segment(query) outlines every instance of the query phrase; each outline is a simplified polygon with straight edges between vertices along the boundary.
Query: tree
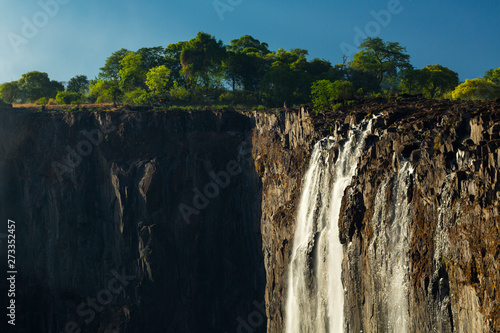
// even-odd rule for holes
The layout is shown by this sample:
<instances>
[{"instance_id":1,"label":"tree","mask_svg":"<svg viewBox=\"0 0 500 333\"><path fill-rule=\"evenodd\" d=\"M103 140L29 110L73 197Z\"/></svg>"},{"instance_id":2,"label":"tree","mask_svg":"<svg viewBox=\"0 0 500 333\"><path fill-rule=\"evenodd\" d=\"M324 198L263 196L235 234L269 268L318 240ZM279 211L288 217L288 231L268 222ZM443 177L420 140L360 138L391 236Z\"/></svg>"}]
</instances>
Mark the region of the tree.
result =
<instances>
[{"instance_id":1,"label":"tree","mask_svg":"<svg viewBox=\"0 0 500 333\"><path fill-rule=\"evenodd\" d=\"M396 77L399 71L410 68L412 67L409 62L410 56L406 54L406 48L401 46L396 42L385 42L379 38L371 38L367 37L359 47L362 50L355 54L350 66L356 69L376 75L380 87L384 79Z\"/></svg>"},{"instance_id":2,"label":"tree","mask_svg":"<svg viewBox=\"0 0 500 333\"><path fill-rule=\"evenodd\" d=\"M257 53L262 55L266 55L270 53L267 43L262 43L258 40L249 35L244 35L238 39L234 39L230 41L230 45L227 47L229 51L235 52L250 53Z\"/></svg>"},{"instance_id":3,"label":"tree","mask_svg":"<svg viewBox=\"0 0 500 333\"><path fill-rule=\"evenodd\" d=\"M118 75L120 77L119 86L122 91L127 92L131 91L136 89L145 88L145 79L147 71L144 67L142 63L142 55L129 51L122 59L120 62L121 69L119 70Z\"/></svg>"},{"instance_id":4,"label":"tree","mask_svg":"<svg viewBox=\"0 0 500 333\"><path fill-rule=\"evenodd\" d=\"M55 98L56 102L59 104L81 104L82 100L82 96L80 93L76 92L69 92L61 91L59 92L58 92Z\"/></svg>"},{"instance_id":5,"label":"tree","mask_svg":"<svg viewBox=\"0 0 500 333\"><path fill-rule=\"evenodd\" d=\"M89 89L89 99L95 101L95 103L108 103L113 102L115 105L119 98L122 94L121 90L116 86L114 82L109 81L105 81L101 79L95 79L90 82Z\"/></svg>"},{"instance_id":6,"label":"tree","mask_svg":"<svg viewBox=\"0 0 500 333\"><path fill-rule=\"evenodd\" d=\"M267 54L266 58L271 64L270 68L266 72L260 86L262 97L267 105L280 106L285 102L292 104L304 103L309 100L310 94L311 78L307 71L308 65L306 57L308 51L304 49L293 49L289 50L279 49L274 53Z\"/></svg>"},{"instance_id":7,"label":"tree","mask_svg":"<svg viewBox=\"0 0 500 333\"><path fill-rule=\"evenodd\" d=\"M493 83L500 84L500 66L499 68L493 69L488 70L485 74L483 78L487 80L491 80Z\"/></svg>"},{"instance_id":8,"label":"tree","mask_svg":"<svg viewBox=\"0 0 500 333\"><path fill-rule=\"evenodd\" d=\"M331 86L332 82L328 80L316 80L311 86L311 97L314 107L313 107L315 111L326 110L331 106Z\"/></svg>"},{"instance_id":9,"label":"tree","mask_svg":"<svg viewBox=\"0 0 500 333\"><path fill-rule=\"evenodd\" d=\"M171 80L177 82L177 84L181 86L185 86L185 80L183 76L182 71L181 55L183 47L187 42L184 41L173 44L169 44L165 50L165 65L171 72Z\"/></svg>"},{"instance_id":10,"label":"tree","mask_svg":"<svg viewBox=\"0 0 500 333\"><path fill-rule=\"evenodd\" d=\"M458 74L455 72L441 65L429 65L422 69L408 69L403 71L400 89L405 92L410 93L420 93L429 98L435 98L453 90L458 85L459 81Z\"/></svg>"},{"instance_id":11,"label":"tree","mask_svg":"<svg viewBox=\"0 0 500 333\"><path fill-rule=\"evenodd\" d=\"M74 92L78 93L82 95L86 95L88 93L89 87L89 83L90 83L86 75L78 75L72 78L71 78L68 84L66 91L70 92Z\"/></svg>"},{"instance_id":12,"label":"tree","mask_svg":"<svg viewBox=\"0 0 500 333\"><path fill-rule=\"evenodd\" d=\"M122 67L120 63L122 59L129 51L123 48L113 53L110 57L108 57L104 66L100 70L98 77L103 80L108 81L114 81L112 80L118 81L120 77L118 74Z\"/></svg>"},{"instance_id":13,"label":"tree","mask_svg":"<svg viewBox=\"0 0 500 333\"><path fill-rule=\"evenodd\" d=\"M17 81L12 81L14 82L3 83L5 84L0 85L0 98L6 102L7 103L11 104L15 102L20 96L19 86Z\"/></svg>"},{"instance_id":14,"label":"tree","mask_svg":"<svg viewBox=\"0 0 500 333\"><path fill-rule=\"evenodd\" d=\"M223 74L222 63L225 58L226 54L225 48L221 40L218 41L212 36L203 32L199 32L196 37L184 44L181 54L182 72L189 86L201 85L206 88L211 87L217 87L221 85Z\"/></svg>"},{"instance_id":15,"label":"tree","mask_svg":"<svg viewBox=\"0 0 500 333\"><path fill-rule=\"evenodd\" d=\"M274 61L261 82L261 95L265 103L272 106L281 106L286 101L289 105L303 103L308 100L310 92L310 85L309 78L306 72L295 68L293 64L287 64L280 61Z\"/></svg>"},{"instance_id":16,"label":"tree","mask_svg":"<svg viewBox=\"0 0 500 333\"><path fill-rule=\"evenodd\" d=\"M231 40L230 45L226 46L227 52L227 56L224 65L227 76L232 84L233 92L237 86L242 88L243 90L256 91L268 67L268 62L265 57L269 52L267 43L262 43L248 34L237 39Z\"/></svg>"},{"instance_id":17,"label":"tree","mask_svg":"<svg viewBox=\"0 0 500 333\"><path fill-rule=\"evenodd\" d=\"M457 86L455 90L452 93L453 99L474 100L484 100L489 99L500 98L500 85L496 84L492 81L479 78L475 78L477 79L467 80L463 83Z\"/></svg>"},{"instance_id":18,"label":"tree","mask_svg":"<svg viewBox=\"0 0 500 333\"><path fill-rule=\"evenodd\" d=\"M163 65L151 69L146 76L146 83L151 93L154 98L158 98L161 103L165 97L168 91L169 85L170 70Z\"/></svg>"},{"instance_id":19,"label":"tree","mask_svg":"<svg viewBox=\"0 0 500 333\"><path fill-rule=\"evenodd\" d=\"M330 62L322 59L316 58L312 60L312 61L307 63L306 70L313 79L313 80L317 80L324 79L333 68Z\"/></svg>"},{"instance_id":20,"label":"tree","mask_svg":"<svg viewBox=\"0 0 500 333\"><path fill-rule=\"evenodd\" d=\"M159 47L142 48L137 51L136 54L140 55L142 60L142 67L149 71L151 69L162 65L166 65L165 53L165 49L163 47L157 46Z\"/></svg>"},{"instance_id":21,"label":"tree","mask_svg":"<svg viewBox=\"0 0 500 333\"><path fill-rule=\"evenodd\" d=\"M319 80L314 82L311 86L311 96L315 111L321 110L325 110L333 106L334 102L337 101L351 99L354 97L354 91L352 82L338 80L334 82L327 80Z\"/></svg>"},{"instance_id":22,"label":"tree","mask_svg":"<svg viewBox=\"0 0 500 333\"><path fill-rule=\"evenodd\" d=\"M64 86L59 82L50 80L48 74L46 73L36 71L32 71L22 75L21 79L18 82L20 92L21 100L26 101L33 102L43 97L54 98L58 91L64 91Z\"/></svg>"}]
</instances>

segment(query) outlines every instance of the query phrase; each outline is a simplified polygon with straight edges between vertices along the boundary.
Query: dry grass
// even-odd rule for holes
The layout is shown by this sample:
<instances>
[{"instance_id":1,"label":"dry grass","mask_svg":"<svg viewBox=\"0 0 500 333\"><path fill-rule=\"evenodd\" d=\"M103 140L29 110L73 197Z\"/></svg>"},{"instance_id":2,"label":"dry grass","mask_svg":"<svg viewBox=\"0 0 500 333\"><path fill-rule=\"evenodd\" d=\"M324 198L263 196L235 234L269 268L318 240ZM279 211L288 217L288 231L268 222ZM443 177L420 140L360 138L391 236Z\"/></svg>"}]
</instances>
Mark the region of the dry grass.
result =
<instances>
[{"instance_id":1,"label":"dry grass","mask_svg":"<svg viewBox=\"0 0 500 333\"><path fill-rule=\"evenodd\" d=\"M65 110L72 108L78 107L80 108L95 109L109 110L111 111L119 109L113 106L113 103L89 104L83 104L83 103L79 105L67 104L45 105L45 110L52 110L56 111ZM34 109L40 110L41 105L34 103L24 103L22 104L12 104L13 108Z\"/></svg>"}]
</instances>

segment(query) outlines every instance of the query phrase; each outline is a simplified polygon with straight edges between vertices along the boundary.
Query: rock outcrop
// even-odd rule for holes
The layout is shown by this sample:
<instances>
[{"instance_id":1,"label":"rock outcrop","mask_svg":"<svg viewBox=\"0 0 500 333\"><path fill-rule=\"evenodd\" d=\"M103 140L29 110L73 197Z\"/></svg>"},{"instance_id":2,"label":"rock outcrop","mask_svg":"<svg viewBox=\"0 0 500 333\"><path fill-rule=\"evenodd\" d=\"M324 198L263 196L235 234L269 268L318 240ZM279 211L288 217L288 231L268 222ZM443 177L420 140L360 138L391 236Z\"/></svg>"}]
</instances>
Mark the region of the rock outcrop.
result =
<instances>
[{"instance_id":1,"label":"rock outcrop","mask_svg":"<svg viewBox=\"0 0 500 333\"><path fill-rule=\"evenodd\" d=\"M346 289L346 303L345 314L349 318L350 332L369 332L386 331L388 310L380 295L387 286L380 286L380 270L375 270L377 262L386 260L396 249L375 253L377 247L382 247L380 232L390 238L398 236L391 227L394 221L384 220L383 214L390 215L391 206L402 204L401 194L395 198L393 186L384 186L384 182L394 185L402 163L410 163L413 170L405 195L409 204L408 256L409 262L408 273L409 283L405 292L408 302L410 332L500 332L499 314L500 306L498 290L500 280L498 255L500 247L499 208L499 148L500 102L482 103L458 103L422 101L412 102L395 101L389 106L370 106L356 114L358 118L364 114L380 114L372 138L367 144L351 187L344 197L344 211L339 222L345 251L343 283ZM377 196L385 196L382 215L374 216ZM386 225L376 226L381 219Z\"/></svg>"}]
</instances>

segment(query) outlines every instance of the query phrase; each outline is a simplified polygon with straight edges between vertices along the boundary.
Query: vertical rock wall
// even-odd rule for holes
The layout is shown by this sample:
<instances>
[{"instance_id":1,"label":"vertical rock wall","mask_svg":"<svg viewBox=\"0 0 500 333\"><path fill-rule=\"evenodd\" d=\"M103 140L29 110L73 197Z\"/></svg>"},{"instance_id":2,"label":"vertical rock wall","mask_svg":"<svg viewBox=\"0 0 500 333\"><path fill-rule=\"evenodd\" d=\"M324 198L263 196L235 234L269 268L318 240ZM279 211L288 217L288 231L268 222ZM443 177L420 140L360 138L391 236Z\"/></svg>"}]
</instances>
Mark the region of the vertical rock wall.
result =
<instances>
[{"instance_id":1,"label":"vertical rock wall","mask_svg":"<svg viewBox=\"0 0 500 333\"><path fill-rule=\"evenodd\" d=\"M387 304L392 274L390 265L398 265L399 255L407 257L406 288L402 291L407 303L407 332L500 332L499 258L500 250L499 186L500 102L457 103L401 99L359 103L338 113L315 116L304 110L287 112L83 112L56 114L5 111L0 116L0 211L2 218L17 221L19 272L19 332L60 332L72 321L84 332L155 332L284 332L287 270L293 242L297 204L313 144L322 137L334 134L341 144L353 124L379 113L372 135L368 135L356 176L345 192L339 224L341 241L344 245L345 319L348 332L385 332L396 308ZM408 230L404 233L397 231L394 216L399 201L408 203ZM398 175L405 162L413 168L406 191L398 190ZM402 252L392 252L394 232L405 242ZM107 303L94 309L90 303L93 299Z\"/></svg>"}]
</instances>

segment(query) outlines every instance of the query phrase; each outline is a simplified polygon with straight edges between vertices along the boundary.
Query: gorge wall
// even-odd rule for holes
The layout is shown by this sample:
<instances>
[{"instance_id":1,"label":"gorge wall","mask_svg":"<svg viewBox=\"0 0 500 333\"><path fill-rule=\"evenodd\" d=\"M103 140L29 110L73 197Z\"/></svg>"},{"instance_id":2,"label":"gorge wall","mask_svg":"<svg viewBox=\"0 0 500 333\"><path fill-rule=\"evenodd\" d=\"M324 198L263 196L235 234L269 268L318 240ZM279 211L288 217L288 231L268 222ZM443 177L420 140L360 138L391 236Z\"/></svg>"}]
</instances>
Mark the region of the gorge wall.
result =
<instances>
[{"instance_id":1,"label":"gorge wall","mask_svg":"<svg viewBox=\"0 0 500 333\"><path fill-rule=\"evenodd\" d=\"M358 170L343 198L339 224L341 241L344 247L343 274L346 328L350 332L389 332L386 282L393 272L384 268L391 262L405 263L408 284L402 288L407 304L408 332L500 332L499 266L500 246L500 221L498 209L500 102L439 102L414 99L360 101L342 112L316 115L306 111L212 112L138 112L124 109L114 112L35 113L27 111L2 111L0 115L0 210L2 218L16 221L18 289L17 332L186 332L284 332L287 277L301 187L313 145L324 136L335 136L338 147L361 119L378 115L358 163ZM407 230L395 223L398 204L404 202ZM407 246L391 252L394 232ZM412 170L399 177L405 164Z\"/></svg>"},{"instance_id":2,"label":"gorge wall","mask_svg":"<svg viewBox=\"0 0 500 333\"><path fill-rule=\"evenodd\" d=\"M266 321L264 307L265 273L259 224L261 208L260 192L261 182L252 162L252 132L254 120L235 112L114 112L32 113L15 110L1 113L0 188L1 216L17 223L17 323L14 332L210 332L232 332L253 313L252 322Z\"/></svg>"}]
</instances>

